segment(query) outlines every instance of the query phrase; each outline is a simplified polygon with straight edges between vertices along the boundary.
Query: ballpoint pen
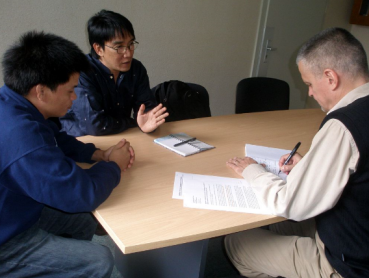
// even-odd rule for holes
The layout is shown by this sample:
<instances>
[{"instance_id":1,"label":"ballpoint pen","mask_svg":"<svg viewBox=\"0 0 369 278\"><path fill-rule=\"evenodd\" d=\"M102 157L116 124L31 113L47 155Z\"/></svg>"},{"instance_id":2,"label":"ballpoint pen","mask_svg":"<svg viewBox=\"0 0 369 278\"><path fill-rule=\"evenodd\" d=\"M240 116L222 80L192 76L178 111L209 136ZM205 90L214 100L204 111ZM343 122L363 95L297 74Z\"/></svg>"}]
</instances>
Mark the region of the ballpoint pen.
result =
<instances>
[{"instance_id":1,"label":"ballpoint pen","mask_svg":"<svg viewBox=\"0 0 369 278\"><path fill-rule=\"evenodd\" d=\"M191 138L189 139L173 145L175 146L173 147L177 147L182 145L196 140L196 138Z\"/></svg>"},{"instance_id":2,"label":"ballpoint pen","mask_svg":"<svg viewBox=\"0 0 369 278\"><path fill-rule=\"evenodd\" d=\"M292 157L296 152L301 144L301 142L298 142L287 158L283 164L283 165L287 165L288 163ZM281 170L279 170L278 175L280 174Z\"/></svg>"}]
</instances>

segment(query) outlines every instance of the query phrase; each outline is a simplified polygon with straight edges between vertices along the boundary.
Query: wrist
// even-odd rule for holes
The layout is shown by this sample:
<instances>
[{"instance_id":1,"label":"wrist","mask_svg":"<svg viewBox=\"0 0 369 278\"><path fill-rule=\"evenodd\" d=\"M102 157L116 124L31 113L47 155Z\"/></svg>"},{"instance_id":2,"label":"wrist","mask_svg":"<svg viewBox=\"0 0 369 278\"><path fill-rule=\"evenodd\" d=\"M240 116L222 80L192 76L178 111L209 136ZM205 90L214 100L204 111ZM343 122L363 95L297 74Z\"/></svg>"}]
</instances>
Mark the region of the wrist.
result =
<instances>
[{"instance_id":1,"label":"wrist","mask_svg":"<svg viewBox=\"0 0 369 278\"><path fill-rule=\"evenodd\" d=\"M104 151L103 151L99 149L97 149L93 154L91 158L91 160L96 161L105 161L104 155Z\"/></svg>"}]
</instances>

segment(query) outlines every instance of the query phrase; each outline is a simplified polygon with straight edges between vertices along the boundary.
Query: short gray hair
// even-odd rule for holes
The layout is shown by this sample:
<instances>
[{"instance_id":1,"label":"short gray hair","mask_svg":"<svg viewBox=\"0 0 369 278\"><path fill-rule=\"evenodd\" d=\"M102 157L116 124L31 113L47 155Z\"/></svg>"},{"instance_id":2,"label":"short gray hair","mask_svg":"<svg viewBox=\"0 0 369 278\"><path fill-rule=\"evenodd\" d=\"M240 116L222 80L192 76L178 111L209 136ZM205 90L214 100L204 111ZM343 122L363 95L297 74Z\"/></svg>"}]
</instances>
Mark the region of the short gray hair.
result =
<instances>
[{"instance_id":1,"label":"short gray hair","mask_svg":"<svg viewBox=\"0 0 369 278\"><path fill-rule=\"evenodd\" d=\"M362 45L351 33L344 29L340 28L329 28L319 33L307 41L301 48L298 53L296 60L297 65L301 61L309 68L314 75L322 74L324 69L330 68L338 72L346 74L352 77L361 76L368 77L369 75L367 57L364 49Z\"/></svg>"}]
</instances>

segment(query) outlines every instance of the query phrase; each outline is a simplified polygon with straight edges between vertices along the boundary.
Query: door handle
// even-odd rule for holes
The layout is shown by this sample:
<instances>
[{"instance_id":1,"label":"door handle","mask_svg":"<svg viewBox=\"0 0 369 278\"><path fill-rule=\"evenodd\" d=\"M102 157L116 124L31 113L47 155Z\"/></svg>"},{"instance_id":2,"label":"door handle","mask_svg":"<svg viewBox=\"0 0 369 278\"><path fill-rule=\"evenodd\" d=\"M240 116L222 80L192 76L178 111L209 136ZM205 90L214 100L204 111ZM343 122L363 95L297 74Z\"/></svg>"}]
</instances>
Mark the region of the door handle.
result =
<instances>
[{"instance_id":1,"label":"door handle","mask_svg":"<svg viewBox=\"0 0 369 278\"><path fill-rule=\"evenodd\" d=\"M263 63L266 63L268 58L268 51L274 51L278 48L274 48L270 46L269 45L270 40L267 40L266 46L265 48L266 52L265 50L264 56Z\"/></svg>"}]
</instances>

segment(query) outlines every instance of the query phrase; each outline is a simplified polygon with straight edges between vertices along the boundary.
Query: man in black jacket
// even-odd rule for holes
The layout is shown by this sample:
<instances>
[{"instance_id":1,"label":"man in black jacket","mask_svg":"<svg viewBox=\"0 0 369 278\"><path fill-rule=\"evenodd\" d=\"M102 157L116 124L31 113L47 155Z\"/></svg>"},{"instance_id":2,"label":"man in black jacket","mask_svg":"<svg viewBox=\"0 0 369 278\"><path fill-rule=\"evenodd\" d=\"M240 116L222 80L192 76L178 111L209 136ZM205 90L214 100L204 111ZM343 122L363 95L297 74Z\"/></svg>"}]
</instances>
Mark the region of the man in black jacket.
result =
<instances>
[{"instance_id":1,"label":"man in black jacket","mask_svg":"<svg viewBox=\"0 0 369 278\"><path fill-rule=\"evenodd\" d=\"M141 62L133 58L134 51L138 44L135 38L134 30L130 21L120 14L110 11L102 10L91 18L88 22L88 33L91 50L87 57L93 69L89 72L82 72L76 89L77 99L67 114L60 119L64 131L73 136L92 135L103 135L119 133L131 127L137 126L144 132L151 132L164 123L168 114L162 104L157 105L155 98L150 88L147 72Z\"/></svg>"}]
</instances>

